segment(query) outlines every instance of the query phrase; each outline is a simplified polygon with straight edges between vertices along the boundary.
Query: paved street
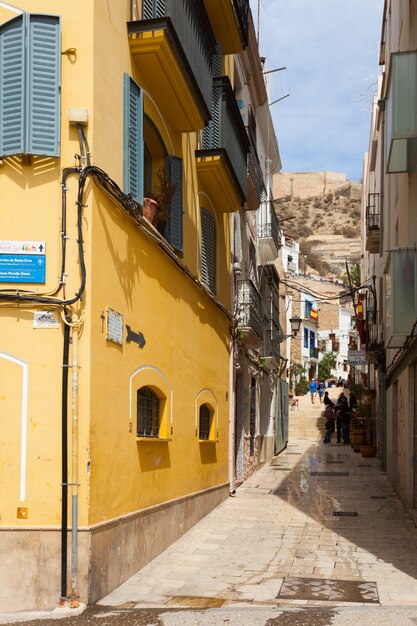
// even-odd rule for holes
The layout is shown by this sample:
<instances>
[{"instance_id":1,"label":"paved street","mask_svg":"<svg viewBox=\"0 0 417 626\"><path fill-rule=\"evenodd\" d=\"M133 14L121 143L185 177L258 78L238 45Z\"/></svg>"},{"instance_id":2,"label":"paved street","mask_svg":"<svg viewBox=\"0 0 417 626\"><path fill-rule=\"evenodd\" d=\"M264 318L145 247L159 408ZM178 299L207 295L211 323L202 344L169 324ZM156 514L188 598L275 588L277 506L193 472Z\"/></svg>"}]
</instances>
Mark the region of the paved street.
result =
<instances>
[{"instance_id":1,"label":"paved street","mask_svg":"<svg viewBox=\"0 0 417 626\"><path fill-rule=\"evenodd\" d=\"M333 443L324 445L319 430L322 426L321 407L304 397L299 409L290 413L290 442L286 450L242 485L234 497L230 497L180 539L138 573L78 618L73 618L70 624L189 626L204 624L253 625L257 626L350 624L417 624L417 529L403 510L377 459L364 459L349 446Z\"/></svg>"}]
</instances>

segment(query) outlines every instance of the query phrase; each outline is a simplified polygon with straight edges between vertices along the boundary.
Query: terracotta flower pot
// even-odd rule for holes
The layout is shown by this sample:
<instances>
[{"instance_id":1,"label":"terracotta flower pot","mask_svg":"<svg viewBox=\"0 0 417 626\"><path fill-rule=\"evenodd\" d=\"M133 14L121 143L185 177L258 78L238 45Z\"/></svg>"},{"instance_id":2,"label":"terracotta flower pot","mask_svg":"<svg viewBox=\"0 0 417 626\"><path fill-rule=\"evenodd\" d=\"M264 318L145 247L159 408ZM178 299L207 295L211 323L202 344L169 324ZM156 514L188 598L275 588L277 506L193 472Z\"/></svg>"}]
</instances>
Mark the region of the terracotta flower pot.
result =
<instances>
[{"instance_id":1,"label":"terracotta flower pot","mask_svg":"<svg viewBox=\"0 0 417 626\"><path fill-rule=\"evenodd\" d=\"M363 445L361 446L360 447L360 452L362 456L362 457L369 458L375 457L377 452L377 448L375 446L369 445Z\"/></svg>"},{"instance_id":2,"label":"terracotta flower pot","mask_svg":"<svg viewBox=\"0 0 417 626\"><path fill-rule=\"evenodd\" d=\"M143 214L146 219L151 223L153 224L158 207L158 204L154 199L150 198L144 198L143 205Z\"/></svg>"}]
</instances>

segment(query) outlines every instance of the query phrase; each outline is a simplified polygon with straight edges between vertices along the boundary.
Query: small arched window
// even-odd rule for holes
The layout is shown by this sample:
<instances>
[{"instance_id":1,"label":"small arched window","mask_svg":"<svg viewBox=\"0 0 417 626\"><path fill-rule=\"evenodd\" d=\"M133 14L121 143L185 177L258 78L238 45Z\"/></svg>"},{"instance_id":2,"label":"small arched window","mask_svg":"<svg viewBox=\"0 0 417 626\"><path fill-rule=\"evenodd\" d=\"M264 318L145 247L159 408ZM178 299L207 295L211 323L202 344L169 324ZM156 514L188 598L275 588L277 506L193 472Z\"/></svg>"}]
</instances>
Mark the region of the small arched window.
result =
<instances>
[{"instance_id":1,"label":"small arched window","mask_svg":"<svg viewBox=\"0 0 417 626\"><path fill-rule=\"evenodd\" d=\"M213 412L207 404L200 405L199 414L199 440L208 440L211 438L212 432Z\"/></svg>"},{"instance_id":2,"label":"small arched window","mask_svg":"<svg viewBox=\"0 0 417 626\"><path fill-rule=\"evenodd\" d=\"M161 412L160 399L151 388L146 386L137 390L137 437L159 437L161 417Z\"/></svg>"},{"instance_id":3,"label":"small arched window","mask_svg":"<svg viewBox=\"0 0 417 626\"><path fill-rule=\"evenodd\" d=\"M212 293L216 293L217 270L216 263L216 225L214 215L209 211L203 207L201 209L201 273L202 281L205 283Z\"/></svg>"}]
</instances>

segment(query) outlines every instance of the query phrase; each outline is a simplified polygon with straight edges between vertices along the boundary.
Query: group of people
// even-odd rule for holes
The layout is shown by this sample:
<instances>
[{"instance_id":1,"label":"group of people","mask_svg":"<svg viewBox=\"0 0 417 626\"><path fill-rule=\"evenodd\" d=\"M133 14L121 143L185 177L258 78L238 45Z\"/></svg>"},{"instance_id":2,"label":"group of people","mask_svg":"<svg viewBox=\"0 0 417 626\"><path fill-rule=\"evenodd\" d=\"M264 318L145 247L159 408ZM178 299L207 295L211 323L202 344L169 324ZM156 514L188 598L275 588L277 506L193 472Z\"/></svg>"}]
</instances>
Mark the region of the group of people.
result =
<instances>
[{"instance_id":1,"label":"group of people","mask_svg":"<svg viewBox=\"0 0 417 626\"><path fill-rule=\"evenodd\" d=\"M324 402L326 407L324 412L325 420L325 430L324 443L330 443L332 433L336 431L337 443L341 443L350 444L350 423L353 412L358 407L357 399L351 391L348 399L342 391L335 404L329 397L328 392L324 392Z\"/></svg>"},{"instance_id":2,"label":"group of people","mask_svg":"<svg viewBox=\"0 0 417 626\"><path fill-rule=\"evenodd\" d=\"M323 381L312 379L309 384L309 389L310 393L311 401L314 405L315 399L315 397L319 396L320 403L324 402L323 401L324 396L325 392L325 385Z\"/></svg>"}]
</instances>

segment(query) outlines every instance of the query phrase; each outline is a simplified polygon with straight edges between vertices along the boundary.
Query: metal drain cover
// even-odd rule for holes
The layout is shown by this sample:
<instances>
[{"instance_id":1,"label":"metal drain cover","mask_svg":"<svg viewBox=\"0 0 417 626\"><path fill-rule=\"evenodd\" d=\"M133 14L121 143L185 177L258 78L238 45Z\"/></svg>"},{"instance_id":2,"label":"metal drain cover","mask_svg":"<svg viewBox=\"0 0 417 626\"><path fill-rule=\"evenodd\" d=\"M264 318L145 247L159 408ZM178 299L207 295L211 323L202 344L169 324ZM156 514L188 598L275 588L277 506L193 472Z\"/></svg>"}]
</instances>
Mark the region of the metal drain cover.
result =
<instances>
[{"instance_id":1,"label":"metal drain cover","mask_svg":"<svg viewBox=\"0 0 417 626\"><path fill-rule=\"evenodd\" d=\"M326 460L325 463L328 464L344 464L345 462L346 461L334 460Z\"/></svg>"},{"instance_id":2,"label":"metal drain cover","mask_svg":"<svg viewBox=\"0 0 417 626\"><path fill-rule=\"evenodd\" d=\"M333 516L342 517L356 517L358 516L358 512L340 511L334 511L333 514Z\"/></svg>"},{"instance_id":3,"label":"metal drain cover","mask_svg":"<svg viewBox=\"0 0 417 626\"><path fill-rule=\"evenodd\" d=\"M363 581L336 580L326 579L300 578L285 578L277 597L295 600L313 601L350 602L379 604L379 600L376 583Z\"/></svg>"},{"instance_id":4,"label":"metal drain cover","mask_svg":"<svg viewBox=\"0 0 417 626\"><path fill-rule=\"evenodd\" d=\"M349 476L349 472L323 472L317 471L315 472L310 472L310 476L322 476L329 477L336 476L343 477L347 477Z\"/></svg>"},{"instance_id":5,"label":"metal drain cover","mask_svg":"<svg viewBox=\"0 0 417 626\"><path fill-rule=\"evenodd\" d=\"M387 498L387 496L370 496L370 499L381 500L386 500Z\"/></svg>"}]
</instances>

